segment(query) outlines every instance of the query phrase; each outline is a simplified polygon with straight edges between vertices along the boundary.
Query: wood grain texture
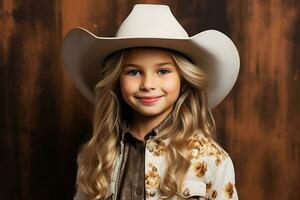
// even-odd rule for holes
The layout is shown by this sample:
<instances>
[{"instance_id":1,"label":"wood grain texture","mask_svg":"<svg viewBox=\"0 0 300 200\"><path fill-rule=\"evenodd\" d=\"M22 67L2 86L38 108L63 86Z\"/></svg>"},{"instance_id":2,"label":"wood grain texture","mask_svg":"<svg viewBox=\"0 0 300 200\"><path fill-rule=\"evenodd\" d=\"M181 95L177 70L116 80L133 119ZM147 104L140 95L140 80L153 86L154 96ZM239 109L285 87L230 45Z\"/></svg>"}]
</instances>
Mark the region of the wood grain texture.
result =
<instances>
[{"instance_id":1,"label":"wood grain texture","mask_svg":"<svg viewBox=\"0 0 300 200\"><path fill-rule=\"evenodd\" d=\"M171 0L105 0L101 1L97 0L47 0L43 1L31 0L24 1L16 0L1 0L0 5L0 136L0 200L73 199L76 168L76 157L79 146L91 135L93 106L78 91L64 70L60 55L62 38L72 27L81 26L100 36L113 36L123 19L127 16L135 3L160 3L169 5L174 15L191 36L207 29L214 29L224 32L234 41L240 53L241 61L240 73L236 84L231 92L218 107L213 110L218 132L218 140L231 156L235 166L237 187L241 200L260 199L300 199L299 187L299 173L300 87L299 73L300 67L300 2L296 0L270 0L266 1L254 0L191 0L187 1Z\"/></svg>"},{"instance_id":2,"label":"wood grain texture","mask_svg":"<svg viewBox=\"0 0 300 200\"><path fill-rule=\"evenodd\" d=\"M224 107L226 120L223 128L231 135L232 140L228 143L235 159L239 163L237 176L241 196L245 198L250 191L252 199L299 199L299 193L296 188L299 183L298 171L299 167L299 118L300 110L299 85L299 61L295 63L295 57L299 57L299 41L294 41L297 36L300 4L295 1L287 1L274 0L270 1L232 1L227 5L228 15L232 23L230 28L233 38L238 39L237 43L239 47L241 56L241 73L232 99Z\"/></svg>"}]
</instances>

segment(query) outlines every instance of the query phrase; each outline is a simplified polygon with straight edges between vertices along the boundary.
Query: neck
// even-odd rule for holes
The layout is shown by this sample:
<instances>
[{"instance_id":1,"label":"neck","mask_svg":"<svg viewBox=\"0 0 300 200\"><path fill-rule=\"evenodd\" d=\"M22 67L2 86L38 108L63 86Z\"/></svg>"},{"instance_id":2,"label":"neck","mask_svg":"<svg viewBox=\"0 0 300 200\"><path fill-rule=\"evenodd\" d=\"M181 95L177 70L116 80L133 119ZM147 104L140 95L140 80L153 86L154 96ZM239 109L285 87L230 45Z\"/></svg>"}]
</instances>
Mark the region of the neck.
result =
<instances>
[{"instance_id":1,"label":"neck","mask_svg":"<svg viewBox=\"0 0 300 200\"><path fill-rule=\"evenodd\" d=\"M138 139L143 140L144 140L145 135L151 130L159 125L168 115L172 110L172 106L171 108L164 112L164 113L154 116L148 116L142 115L139 113L135 112L133 118L132 124L130 128L131 131Z\"/></svg>"}]
</instances>

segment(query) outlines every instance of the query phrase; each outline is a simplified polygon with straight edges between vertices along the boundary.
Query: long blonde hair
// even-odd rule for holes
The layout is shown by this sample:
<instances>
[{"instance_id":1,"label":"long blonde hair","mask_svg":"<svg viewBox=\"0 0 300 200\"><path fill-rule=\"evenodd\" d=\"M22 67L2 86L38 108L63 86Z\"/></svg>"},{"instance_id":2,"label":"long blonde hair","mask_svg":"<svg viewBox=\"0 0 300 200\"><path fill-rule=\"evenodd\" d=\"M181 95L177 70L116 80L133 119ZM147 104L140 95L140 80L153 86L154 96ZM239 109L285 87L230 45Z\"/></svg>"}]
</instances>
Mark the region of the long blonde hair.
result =
<instances>
[{"instance_id":1,"label":"long blonde hair","mask_svg":"<svg viewBox=\"0 0 300 200\"><path fill-rule=\"evenodd\" d=\"M101 80L95 85L96 100L93 123L93 134L89 141L81 147L79 155L77 160L78 164L77 183L79 188L87 195L89 199L104 199L109 186L112 171L119 152L120 126L122 120L131 108L125 103L120 93L119 78L125 60L129 50L127 49L115 53L108 57L105 62L101 72ZM195 65L184 56L179 53L170 50L170 53L183 79L180 90L180 94L174 106L172 113L172 119L173 123L160 131L159 138L170 138L171 142L166 146L166 156L168 164L166 175L161 185L162 199L169 198L177 193L187 170L190 165L190 154L185 141L196 132L200 132L208 139L215 143L212 137L215 132L215 123L207 104L206 90L208 81L206 75L200 67Z\"/></svg>"}]
</instances>

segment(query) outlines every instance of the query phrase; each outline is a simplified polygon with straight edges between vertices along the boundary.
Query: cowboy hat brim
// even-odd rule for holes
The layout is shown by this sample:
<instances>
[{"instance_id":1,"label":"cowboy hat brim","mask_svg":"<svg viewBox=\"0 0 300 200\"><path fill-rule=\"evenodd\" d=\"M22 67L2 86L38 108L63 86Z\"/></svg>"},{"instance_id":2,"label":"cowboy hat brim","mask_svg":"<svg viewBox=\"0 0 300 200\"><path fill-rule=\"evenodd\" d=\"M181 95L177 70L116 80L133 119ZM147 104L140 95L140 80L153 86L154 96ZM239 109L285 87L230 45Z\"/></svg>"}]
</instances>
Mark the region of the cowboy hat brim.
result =
<instances>
[{"instance_id":1,"label":"cowboy hat brim","mask_svg":"<svg viewBox=\"0 0 300 200\"><path fill-rule=\"evenodd\" d=\"M240 62L238 52L231 39L221 32L214 30L210 30L204 31L186 39L167 38L123 37L99 37L93 34L84 28L79 27L72 30L65 36L62 47L62 56L66 69L73 80L76 86L83 94L87 98L93 103L95 103L95 98L94 87L100 79L100 72L101 66L105 58L112 53L122 49L133 47L162 47L180 52L192 59L195 63L204 69L208 76L208 87L207 91L208 99L208 106L211 110L224 99L233 87L238 75Z\"/></svg>"}]
</instances>

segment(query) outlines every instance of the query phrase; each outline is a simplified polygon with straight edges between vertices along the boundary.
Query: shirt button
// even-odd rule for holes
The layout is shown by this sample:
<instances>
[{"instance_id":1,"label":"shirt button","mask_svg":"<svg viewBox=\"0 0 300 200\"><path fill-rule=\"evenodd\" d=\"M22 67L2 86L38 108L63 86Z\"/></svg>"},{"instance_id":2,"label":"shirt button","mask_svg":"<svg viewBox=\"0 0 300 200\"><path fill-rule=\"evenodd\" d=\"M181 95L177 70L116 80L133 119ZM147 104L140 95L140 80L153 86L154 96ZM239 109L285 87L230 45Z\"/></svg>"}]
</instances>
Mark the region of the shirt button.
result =
<instances>
[{"instance_id":1,"label":"shirt button","mask_svg":"<svg viewBox=\"0 0 300 200\"><path fill-rule=\"evenodd\" d=\"M154 197L155 196L155 192L154 191L150 191L150 193L149 193L151 197Z\"/></svg>"},{"instance_id":2,"label":"shirt button","mask_svg":"<svg viewBox=\"0 0 300 200\"><path fill-rule=\"evenodd\" d=\"M142 188L140 187L138 187L136 191L137 196L138 195L141 195L142 193Z\"/></svg>"},{"instance_id":3,"label":"shirt button","mask_svg":"<svg viewBox=\"0 0 300 200\"><path fill-rule=\"evenodd\" d=\"M183 193L184 196L189 196L190 194L188 189L186 189Z\"/></svg>"},{"instance_id":4,"label":"shirt button","mask_svg":"<svg viewBox=\"0 0 300 200\"><path fill-rule=\"evenodd\" d=\"M154 149L151 145L149 148L150 153L151 152L155 151L154 150Z\"/></svg>"}]
</instances>

